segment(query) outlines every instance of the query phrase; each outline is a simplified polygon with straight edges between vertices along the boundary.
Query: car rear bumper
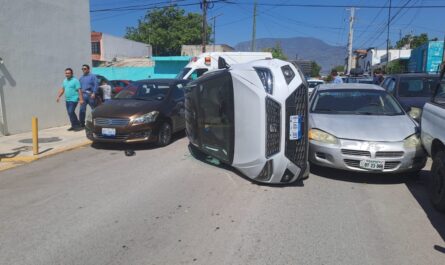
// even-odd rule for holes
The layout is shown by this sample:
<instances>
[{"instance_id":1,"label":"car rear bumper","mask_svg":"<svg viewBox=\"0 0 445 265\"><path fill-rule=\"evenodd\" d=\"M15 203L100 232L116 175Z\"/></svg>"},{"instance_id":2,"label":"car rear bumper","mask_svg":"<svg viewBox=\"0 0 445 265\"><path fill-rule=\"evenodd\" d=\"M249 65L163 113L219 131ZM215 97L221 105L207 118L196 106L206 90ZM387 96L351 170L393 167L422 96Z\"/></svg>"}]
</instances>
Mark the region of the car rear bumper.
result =
<instances>
[{"instance_id":1,"label":"car rear bumper","mask_svg":"<svg viewBox=\"0 0 445 265\"><path fill-rule=\"evenodd\" d=\"M321 166L334 168L351 171L374 173L396 173L417 171L421 169L425 166L427 157L425 152L422 147L416 148L404 148L403 142L373 142L344 140L340 140L339 145L325 144L315 141L310 141L310 145L309 160L314 164ZM384 161L384 170L376 170L363 168L359 163L363 160L375 160Z\"/></svg>"}]
</instances>

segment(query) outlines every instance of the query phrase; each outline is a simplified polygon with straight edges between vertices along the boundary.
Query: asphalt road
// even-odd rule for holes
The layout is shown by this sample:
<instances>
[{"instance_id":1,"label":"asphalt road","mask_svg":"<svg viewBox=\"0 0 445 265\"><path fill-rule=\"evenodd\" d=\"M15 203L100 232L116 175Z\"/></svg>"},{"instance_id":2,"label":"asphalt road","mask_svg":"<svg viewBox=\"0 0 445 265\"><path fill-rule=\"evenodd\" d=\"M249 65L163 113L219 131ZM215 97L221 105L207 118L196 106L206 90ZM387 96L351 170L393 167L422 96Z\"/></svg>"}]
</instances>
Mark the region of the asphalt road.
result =
<instances>
[{"instance_id":1,"label":"asphalt road","mask_svg":"<svg viewBox=\"0 0 445 265\"><path fill-rule=\"evenodd\" d=\"M367 176L329 170L317 170L303 184L289 187L272 187L255 185L230 170L205 163L192 157L187 148L187 139L181 138L167 147L159 149L146 146L139 148L134 156L125 156L122 147L100 148L87 147L65 153L0 173L0 264L90 264L94 265L111 264L210 264L271 264L445 264L445 215L437 213L429 203L425 187L427 172L423 172L419 181L408 181L402 176Z\"/></svg>"}]
</instances>

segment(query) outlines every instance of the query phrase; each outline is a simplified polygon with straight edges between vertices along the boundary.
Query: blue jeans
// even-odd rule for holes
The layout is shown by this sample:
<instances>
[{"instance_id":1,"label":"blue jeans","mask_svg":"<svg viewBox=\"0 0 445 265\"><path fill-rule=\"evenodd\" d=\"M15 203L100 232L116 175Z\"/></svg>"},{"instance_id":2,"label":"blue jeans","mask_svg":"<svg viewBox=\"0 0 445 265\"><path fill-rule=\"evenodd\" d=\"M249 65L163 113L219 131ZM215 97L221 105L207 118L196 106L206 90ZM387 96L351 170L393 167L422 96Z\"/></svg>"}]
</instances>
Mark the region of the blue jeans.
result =
<instances>
[{"instance_id":1,"label":"blue jeans","mask_svg":"<svg viewBox=\"0 0 445 265\"><path fill-rule=\"evenodd\" d=\"M80 126L79 121L75 112L75 110L77 106L78 102L74 102L66 101L66 107L71 124L71 127L75 128Z\"/></svg>"},{"instance_id":2,"label":"blue jeans","mask_svg":"<svg viewBox=\"0 0 445 265\"><path fill-rule=\"evenodd\" d=\"M87 105L89 105L92 110L94 109L95 105L95 99L93 99L91 98L91 94L85 93L83 93L84 104L80 105L79 116L80 123L81 125L85 125L85 121Z\"/></svg>"}]
</instances>

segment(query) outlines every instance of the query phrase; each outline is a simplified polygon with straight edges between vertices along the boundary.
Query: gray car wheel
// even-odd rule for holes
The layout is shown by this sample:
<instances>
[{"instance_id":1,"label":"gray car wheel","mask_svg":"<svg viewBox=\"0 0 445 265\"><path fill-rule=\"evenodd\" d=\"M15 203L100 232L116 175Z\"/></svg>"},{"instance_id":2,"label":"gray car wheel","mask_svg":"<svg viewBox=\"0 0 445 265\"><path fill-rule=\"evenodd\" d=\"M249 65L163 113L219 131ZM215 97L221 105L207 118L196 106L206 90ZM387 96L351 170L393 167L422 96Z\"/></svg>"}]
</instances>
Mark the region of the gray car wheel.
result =
<instances>
[{"instance_id":1,"label":"gray car wheel","mask_svg":"<svg viewBox=\"0 0 445 265\"><path fill-rule=\"evenodd\" d=\"M164 146L169 145L172 137L172 129L171 125L167 122L164 122L161 126L160 130L159 131L157 144L160 146Z\"/></svg>"},{"instance_id":2,"label":"gray car wheel","mask_svg":"<svg viewBox=\"0 0 445 265\"><path fill-rule=\"evenodd\" d=\"M438 151L433 158L433 162L431 170L430 193L432 202L436 209L440 211L445 211L445 151Z\"/></svg>"}]
</instances>

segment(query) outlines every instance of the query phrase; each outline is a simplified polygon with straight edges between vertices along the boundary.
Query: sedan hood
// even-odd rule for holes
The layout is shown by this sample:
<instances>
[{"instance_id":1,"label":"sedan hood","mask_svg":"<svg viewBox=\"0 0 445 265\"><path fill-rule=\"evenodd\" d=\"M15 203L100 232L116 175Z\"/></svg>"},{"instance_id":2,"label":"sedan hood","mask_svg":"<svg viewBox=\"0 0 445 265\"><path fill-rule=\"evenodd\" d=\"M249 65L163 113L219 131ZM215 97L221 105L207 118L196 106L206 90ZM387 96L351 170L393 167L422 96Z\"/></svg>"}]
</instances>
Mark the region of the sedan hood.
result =
<instances>
[{"instance_id":1,"label":"sedan hood","mask_svg":"<svg viewBox=\"0 0 445 265\"><path fill-rule=\"evenodd\" d=\"M135 115L141 115L150 112L154 110L158 110L162 102L163 101L151 100L132 100L122 99L120 100L112 100L105 103L95 108L93 116L96 117L119 118L129 118Z\"/></svg>"},{"instance_id":2,"label":"sedan hood","mask_svg":"<svg viewBox=\"0 0 445 265\"><path fill-rule=\"evenodd\" d=\"M387 141L391 142L403 140L416 132L416 125L407 115L387 116L365 115L346 115L324 114L317 114L311 113L310 118L310 128L316 128L332 134L338 138L355 140L376 141Z\"/></svg>"}]
</instances>

